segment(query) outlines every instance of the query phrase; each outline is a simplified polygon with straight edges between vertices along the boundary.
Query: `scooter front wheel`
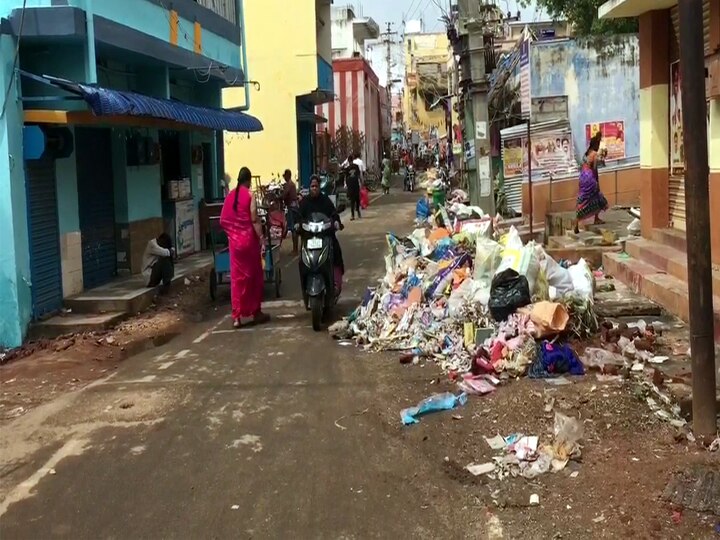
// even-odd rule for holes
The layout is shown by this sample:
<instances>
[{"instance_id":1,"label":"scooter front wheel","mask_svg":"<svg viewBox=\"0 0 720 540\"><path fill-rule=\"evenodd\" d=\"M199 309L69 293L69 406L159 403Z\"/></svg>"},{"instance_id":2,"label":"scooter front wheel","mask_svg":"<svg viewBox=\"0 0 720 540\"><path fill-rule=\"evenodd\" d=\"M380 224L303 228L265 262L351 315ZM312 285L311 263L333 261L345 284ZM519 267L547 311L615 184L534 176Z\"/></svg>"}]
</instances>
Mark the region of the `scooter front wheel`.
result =
<instances>
[{"instance_id":1,"label":"scooter front wheel","mask_svg":"<svg viewBox=\"0 0 720 540\"><path fill-rule=\"evenodd\" d=\"M324 305L324 300L321 296L316 296L309 299L309 305L311 313L313 330L317 332L321 330L321 326L322 322Z\"/></svg>"}]
</instances>

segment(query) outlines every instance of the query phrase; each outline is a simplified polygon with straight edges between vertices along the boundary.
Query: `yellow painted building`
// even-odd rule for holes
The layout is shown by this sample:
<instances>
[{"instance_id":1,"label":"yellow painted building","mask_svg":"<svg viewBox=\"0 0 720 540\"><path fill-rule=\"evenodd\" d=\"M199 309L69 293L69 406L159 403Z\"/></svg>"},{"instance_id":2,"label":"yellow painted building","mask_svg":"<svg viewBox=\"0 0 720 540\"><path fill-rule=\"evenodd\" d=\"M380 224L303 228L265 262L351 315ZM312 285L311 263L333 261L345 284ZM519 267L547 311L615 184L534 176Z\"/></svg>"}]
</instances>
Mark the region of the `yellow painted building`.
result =
<instances>
[{"instance_id":1,"label":"yellow painted building","mask_svg":"<svg viewBox=\"0 0 720 540\"><path fill-rule=\"evenodd\" d=\"M305 184L315 169L314 153L316 124L315 105L334 100L331 50L331 0L244 0L248 63L247 79L258 83L249 85L251 113L262 120L264 131L250 136L225 133L225 169L234 181L241 167L246 166L266 183L289 168ZM239 87L224 90L223 107L228 108L245 106L246 90Z\"/></svg>"},{"instance_id":2,"label":"yellow painted building","mask_svg":"<svg viewBox=\"0 0 720 540\"><path fill-rule=\"evenodd\" d=\"M445 114L443 107L437 107L431 110L431 106L441 97L448 94L448 77L449 41L445 33L418 33L405 35L404 47L406 72L405 79L405 90L403 98L403 112L406 130L420 133L421 138L427 138L431 128L437 128L439 137L446 135Z\"/></svg>"}]
</instances>

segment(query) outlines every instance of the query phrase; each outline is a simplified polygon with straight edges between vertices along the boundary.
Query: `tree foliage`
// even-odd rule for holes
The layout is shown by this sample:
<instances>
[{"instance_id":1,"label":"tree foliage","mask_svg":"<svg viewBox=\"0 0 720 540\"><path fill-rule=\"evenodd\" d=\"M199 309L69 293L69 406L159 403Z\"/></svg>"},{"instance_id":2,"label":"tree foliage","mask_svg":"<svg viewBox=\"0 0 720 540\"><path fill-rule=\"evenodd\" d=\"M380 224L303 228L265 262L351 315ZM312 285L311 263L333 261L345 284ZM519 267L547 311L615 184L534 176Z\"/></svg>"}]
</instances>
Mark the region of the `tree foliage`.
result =
<instances>
[{"instance_id":1,"label":"tree foliage","mask_svg":"<svg viewBox=\"0 0 720 540\"><path fill-rule=\"evenodd\" d=\"M607 0L519 0L525 8L533 4L539 8L543 8L553 20L560 20L564 19L573 24L576 36L589 36L628 33L638 32L638 26L637 19L633 18L627 19L598 19L598 8Z\"/></svg>"}]
</instances>

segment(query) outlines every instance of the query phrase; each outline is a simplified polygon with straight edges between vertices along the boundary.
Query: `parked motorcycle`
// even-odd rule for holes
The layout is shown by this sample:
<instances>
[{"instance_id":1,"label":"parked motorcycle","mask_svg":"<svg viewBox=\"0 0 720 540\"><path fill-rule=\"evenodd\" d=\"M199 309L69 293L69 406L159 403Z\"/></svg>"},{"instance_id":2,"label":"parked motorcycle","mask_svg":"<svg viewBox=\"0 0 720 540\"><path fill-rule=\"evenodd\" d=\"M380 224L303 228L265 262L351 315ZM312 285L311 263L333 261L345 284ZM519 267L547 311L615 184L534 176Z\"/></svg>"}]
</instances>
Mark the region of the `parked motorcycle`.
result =
<instances>
[{"instance_id":1,"label":"parked motorcycle","mask_svg":"<svg viewBox=\"0 0 720 540\"><path fill-rule=\"evenodd\" d=\"M416 180L416 174L413 166L409 165L406 170L404 182L404 187L405 191L414 192L415 188Z\"/></svg>"},{"instance_id":2,"label":"parked motorcycle","mask_svg":"<svg viewBox=\"0 0 720 540\"><path fill-rule=\"evenodd\" d=\"M333 242L334 231L342 229L340 225L332 222L331 218L323 214L316 213L311 215L309 220L301 222L299 228L302 241L300 268L301 285L306 309L311 312L313 330L320 331L322 323L326 318L332 308L336 305L340 295L342 286L342 277L341 272L335 265Z\"/></svg>"}]
</instances>

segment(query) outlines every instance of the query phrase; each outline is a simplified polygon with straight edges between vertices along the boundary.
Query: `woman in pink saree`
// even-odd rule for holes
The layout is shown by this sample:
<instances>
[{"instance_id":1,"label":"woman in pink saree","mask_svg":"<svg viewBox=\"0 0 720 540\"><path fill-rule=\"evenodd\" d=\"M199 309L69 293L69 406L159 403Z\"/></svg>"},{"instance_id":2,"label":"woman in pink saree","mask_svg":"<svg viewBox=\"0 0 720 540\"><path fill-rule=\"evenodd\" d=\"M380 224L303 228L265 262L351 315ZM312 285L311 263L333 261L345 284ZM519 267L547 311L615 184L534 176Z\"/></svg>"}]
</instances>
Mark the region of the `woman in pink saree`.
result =
<instances>
[{"instance_id":1,"label":"woman in pink saree","mask_svg":"<svg viewBox=\"0 0 720 540\"><path fill-rule=\"evenodd\" d=\"M264 289L264 278L261 257L261 247L262 227L257 215L256 203L250 189L252 175L249 169L245 167L240 171L236 188L229 193L224 202L219 223L227 235L229 243L231 284L231 296L233 327L240 328L243 319L251 319L254 324L269 322L270 317L262 312L261 307Z\"/></svg>"}]
</instances>

